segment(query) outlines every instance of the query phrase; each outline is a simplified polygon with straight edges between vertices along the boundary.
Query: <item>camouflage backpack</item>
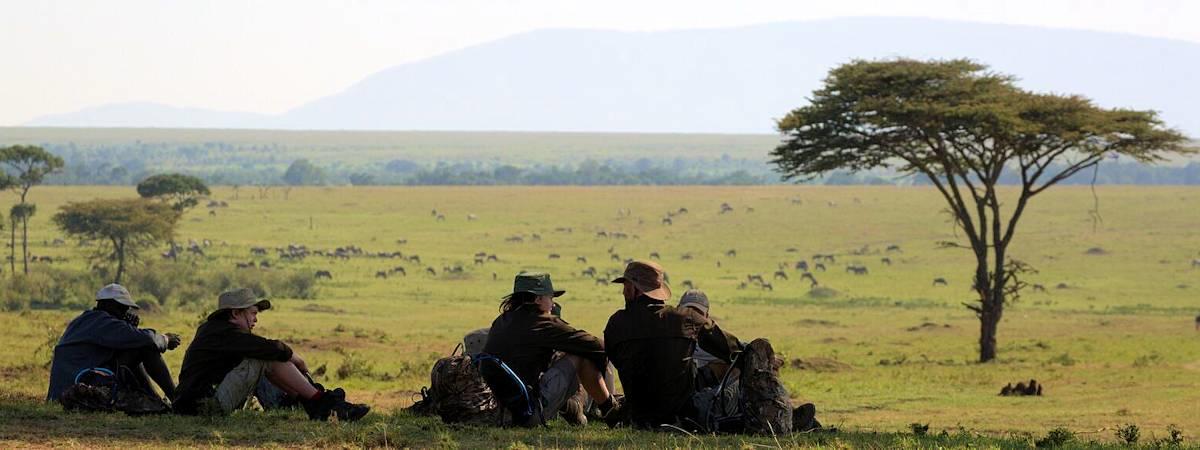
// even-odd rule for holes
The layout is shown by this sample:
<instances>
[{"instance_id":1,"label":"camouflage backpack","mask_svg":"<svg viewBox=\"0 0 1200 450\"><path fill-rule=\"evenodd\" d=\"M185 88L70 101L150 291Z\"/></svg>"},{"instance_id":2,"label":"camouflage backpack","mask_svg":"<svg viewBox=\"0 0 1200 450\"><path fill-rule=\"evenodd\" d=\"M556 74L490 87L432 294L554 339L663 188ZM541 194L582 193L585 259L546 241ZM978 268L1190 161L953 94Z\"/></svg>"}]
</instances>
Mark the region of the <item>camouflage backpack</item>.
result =
<instances>
[{"instance_id":1,"label":"camouflage backpack","mask_svg":"<svg viewBox=\"0 0 1200 450\"><path fill-rule=\"evenodd\" d=\"M170 413L170 407L155 394L147 392L137 387L136 383L128 382L133 376L128 367L120 366L116 374L105 368L89 368L80 371L75 378L75 383L66 389L59 399L65 410L72 411L108 412L121 411L131 416Z\"/></svg>"},{"instance_id":2,"label":"camouflage backpack","mask_svg":"<svg viewBox=\"0 0 1200 450\"><path fill-rule=\"evenodd\" d=\"M739 383L740 391L740 408L744 416L745 431L755 433L779 435L791 433L793 424L793 411L788 393L779 379L779 370L781 363L776 357L769 340L759 338L753 341L746 347L741 356L742 370Z\"/></svg>"},{"instance_id":3,"label":"camouflage backpack","mask_svg":"<svg viewBox=\"0 0 1200 450\"><path fill-rule=\"evenodd\" d=\"M458 346L450 356L440 359L435 363L431 372L431 385L427 395L429 400L429 409L438 415L445 423L457 423L466 422L485 423L496 417L497 409L496 400L469 356L458 354Z\"/></svg>"}]
</instances>

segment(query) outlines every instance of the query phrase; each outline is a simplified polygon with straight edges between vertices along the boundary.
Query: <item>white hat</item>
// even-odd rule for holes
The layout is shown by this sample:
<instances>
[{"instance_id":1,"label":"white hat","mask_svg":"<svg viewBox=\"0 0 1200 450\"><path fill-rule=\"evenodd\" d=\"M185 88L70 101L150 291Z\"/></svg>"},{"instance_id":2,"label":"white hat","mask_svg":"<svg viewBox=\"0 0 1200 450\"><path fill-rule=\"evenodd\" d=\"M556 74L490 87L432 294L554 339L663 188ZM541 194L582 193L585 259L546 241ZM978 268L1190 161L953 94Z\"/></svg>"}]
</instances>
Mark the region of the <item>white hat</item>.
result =
<instances>
[{"instance_id":1,"label":"white hat","mask_svg":"<svg viewBox=\"0 0 1200 450\"><path fill-rule=\"evenodd\" d=\"M120 304L137 309L140 307L133 301L129 292L126 288L116 283L112 283L103 287L103 288L96 293L96 300L113 300Z\"/></svg>"}]
</instances>

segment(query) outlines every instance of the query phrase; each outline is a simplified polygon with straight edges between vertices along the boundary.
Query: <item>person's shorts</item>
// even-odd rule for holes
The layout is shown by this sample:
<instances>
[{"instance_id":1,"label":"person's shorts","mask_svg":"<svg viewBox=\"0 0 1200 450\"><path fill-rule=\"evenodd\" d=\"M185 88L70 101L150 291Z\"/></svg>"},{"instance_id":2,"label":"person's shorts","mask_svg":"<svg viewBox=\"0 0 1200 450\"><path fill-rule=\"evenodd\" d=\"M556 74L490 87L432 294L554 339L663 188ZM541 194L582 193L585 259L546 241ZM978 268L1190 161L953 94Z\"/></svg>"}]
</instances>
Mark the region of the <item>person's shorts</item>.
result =
<instances>
[{"instance_id":1,"label":"person's shorts","mask_svg":"<svg viewBox=\"0 0 1200 450\"><path fill-rule=\"evenodd\" d=\"M562 357L555 362L544 372L539 380L539 391L543 417L546 422L553 420L569 399L579 390L580 386L576 367L569 358Z\"/></svg>"},{"instance_id":2,"label":"person's shorts","mask_svg":"<svg viewBox=\"0 0 1200 450\"><path fill-rule=\"evenodd\" d=\"M243 407L265 373L270 361L246 358L229 372L216 388L215 399L226 414Z\"/></svg>"}]
</instances>

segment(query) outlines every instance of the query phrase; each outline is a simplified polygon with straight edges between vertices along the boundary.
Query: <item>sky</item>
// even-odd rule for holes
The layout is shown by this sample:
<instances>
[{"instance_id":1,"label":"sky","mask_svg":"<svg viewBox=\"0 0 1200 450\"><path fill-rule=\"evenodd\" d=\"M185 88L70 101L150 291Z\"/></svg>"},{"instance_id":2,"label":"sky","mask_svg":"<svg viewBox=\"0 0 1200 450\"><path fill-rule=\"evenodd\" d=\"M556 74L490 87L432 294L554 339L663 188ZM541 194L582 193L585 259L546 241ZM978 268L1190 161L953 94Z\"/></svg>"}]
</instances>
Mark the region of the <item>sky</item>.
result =
<instances>
[{"instance_id":1,"label":"sky","mask_svg":"<svg viewBox=\"0 0 1200 450\"><path fill-rule=\"evenodd\" d=\"M1185 0L1015 0L1011 1L939 0L781 0L681 0L593 1L551 0L330 1L302 0L33 0L0 0L0 125L18 125L38 116L112 103L144 101L183 107L275 114L340 91L355 82L385 68L531 30L546 28L579 28L638 31L731 27L773 22L814 20L858 16L903 16L1106 31L1200 42L1200 2Z\"/></svg>"}]
</instances>

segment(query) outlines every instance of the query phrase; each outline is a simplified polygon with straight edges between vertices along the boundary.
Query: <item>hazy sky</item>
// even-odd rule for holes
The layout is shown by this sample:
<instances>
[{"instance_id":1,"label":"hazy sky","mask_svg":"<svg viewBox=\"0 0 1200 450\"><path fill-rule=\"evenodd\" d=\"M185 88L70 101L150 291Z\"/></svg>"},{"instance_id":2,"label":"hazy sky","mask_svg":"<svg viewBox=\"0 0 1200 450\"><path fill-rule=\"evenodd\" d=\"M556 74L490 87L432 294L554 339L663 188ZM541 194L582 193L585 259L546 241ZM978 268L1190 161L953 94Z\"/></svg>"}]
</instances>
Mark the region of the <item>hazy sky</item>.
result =
<instances>
[{"instance_id":1,"label":"hazy sky","mask_svg":"<svg viewBox=\"0 0 1200 450\"><path fill-rule=\"evenodd\" d=\"M0 0L0 125L16 125L40 115L65 112L113 102L144 101L210 109L278 113L321 96L330 95L381 69L524 31L542 28L592 28L637 31L719 27L852 16L913 16L1120 32L1200 42L1200 2L1185 0L1029 0L1003 1L941 0L717 1L699 0L507 1L503 0L377 1L253 1Z\"/></svg>"}]
</instances>

